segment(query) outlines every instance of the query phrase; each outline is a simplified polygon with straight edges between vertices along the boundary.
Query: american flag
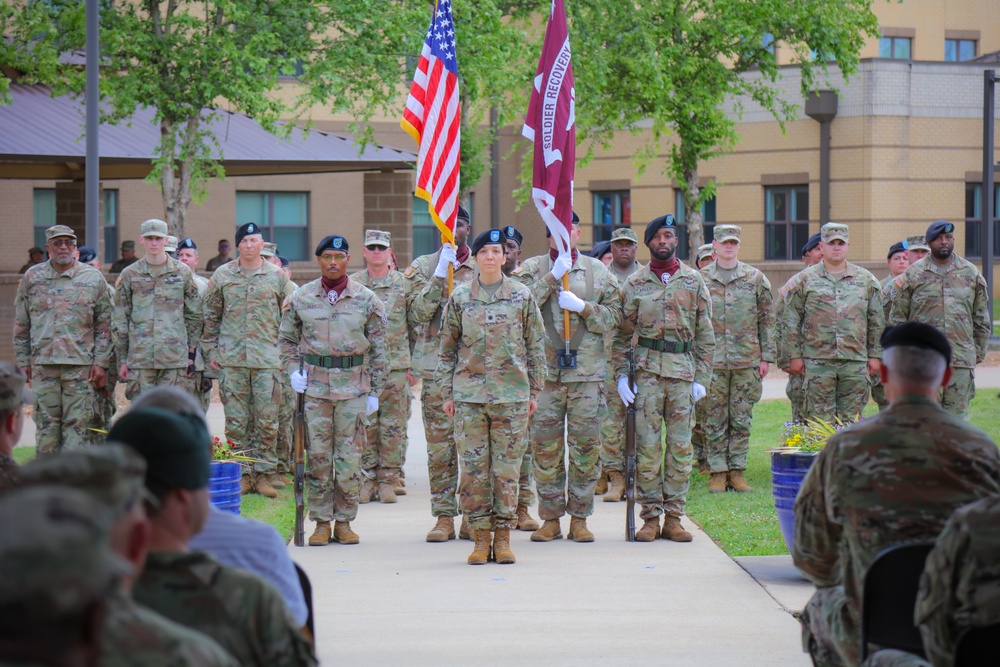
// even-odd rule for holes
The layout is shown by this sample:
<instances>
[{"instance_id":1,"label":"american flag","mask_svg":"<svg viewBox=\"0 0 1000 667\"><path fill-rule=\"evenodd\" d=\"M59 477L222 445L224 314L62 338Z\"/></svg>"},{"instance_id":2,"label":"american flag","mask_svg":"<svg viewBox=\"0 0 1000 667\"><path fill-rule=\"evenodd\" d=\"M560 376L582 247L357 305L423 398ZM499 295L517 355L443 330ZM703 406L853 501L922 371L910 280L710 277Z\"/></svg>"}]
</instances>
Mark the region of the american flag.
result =
<instances>
[{"instance_id":1,"label":"american flag","mask_svg":"<svg viewBox=\"0 0 1000 667\"><path fill-rule=\"evenodd\" d=\"M416 195L428 202L429 211L444 240L454 243L453 233L458 207L460 164L460 111L455 31L452 17L450 0L438 0L426 37L401 122L401 127L412 136L419 146L417 166Z\"/></svg>"}]
</instances>

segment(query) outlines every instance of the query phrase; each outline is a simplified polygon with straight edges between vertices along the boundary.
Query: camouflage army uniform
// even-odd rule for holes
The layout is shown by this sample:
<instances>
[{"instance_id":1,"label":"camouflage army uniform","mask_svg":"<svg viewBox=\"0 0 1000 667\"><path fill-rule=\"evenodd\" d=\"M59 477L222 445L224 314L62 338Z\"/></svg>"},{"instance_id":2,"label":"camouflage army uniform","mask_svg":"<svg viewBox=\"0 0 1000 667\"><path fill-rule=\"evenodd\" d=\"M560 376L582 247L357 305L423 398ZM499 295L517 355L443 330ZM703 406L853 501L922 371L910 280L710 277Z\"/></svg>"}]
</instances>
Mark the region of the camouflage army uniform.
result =
<instances>
[{"instance_id":1,"label":"camouflage army uniform","mask_svg":"<svg viewBox=\"0 0 1000 667\"><path fill-rule=\"evenodd\" d=\"M624 473L624 452L625 448L624 427L627 417L627 408L617 395L617 378L615 378L612 356L614 330L605 333L605 350L608 361L606 377L607 415L601 427L602 450L601 457L601 466L603 471ZM610 273L618 280L620 289L627 278L642 268L642 264L635 262L630 269L624 272L618 270L613 262L608 268Z\"/></svg>"},{"instance_id":2,"label":"camouflage army uniform","mask_svg":"<svg viewBox=\"0 0 1000 667\"><path fill-rule=\"evenodd\" d=\"M774 363L774 352L770 337L772 296L770 283L762 272L740 260L732 271L723 270L714 262L701 270L712 300L712 314L715 342L712 380L707 392L704 423L707 449L707 461L713 473L746 469L753 406L762 396L762 381L759 367L761 362Z\"/></svg>"},{"instance_id":3,"label":"camouflage army uniform","mask_svg":"<svg viewBox=\"0 0 1000 667\"><path fill-rule=\"evenodd\" d=\"M544 332L541 316L529 289L503 275L501 283L491 297L478 280L455 288L444 315L437 382L442 388L442 399L455 401L455 437L461 461L460 502L471 530L515 529L517 525L518 482L528 426L528 400L537 398L544 384L545 357L542 339Z\"/></svg>"},{"instance_id":4,"label":"camouflage army uniform","mask_svg":"<svg viewBox=\"0 0 1000 667\"><path fill-rule=\"evenodd\" d=\"M195 363L195 371L194 375L190 380L190 389L192 394L196 396L207 414L210 405L211 393L211 389L203 392L201 389L202 379L206 378L210 379L214 377L215 373L205 367L204 357L201 347L201 336L198 336ZM207 289L209 280L192 271L192 277L197 287L200 300L204 303L204 299Z\"/></svg>"},{"instance_id":5,"label":"camouflage army uniform","mask_svg":"<svg viewBox=\"0 0 1000 667\"><path fill-rule=\"evenodd\" d=\"M219 385L226 416L226 434L237 449L249 450L249 454L260 461L252 464L255 473L274 473L277 465L276 438L281 392L279 373L278 331L288 280L282 269L264 260L258 269L244 271L236 260L220 267L209 281L204 301L204 334L201 348L207 363L215 361L223 368L219 373Z\"/></svg>"},{"instance_id":6,"label":"camouflage army uniform","mask_svg":"<svg viewBox=\"0 0 1000 667\"><path fill-rule=\"evenodd\" d=\"M294 419L297 407L297 395L288 380L288 376L294 369L282 367L278 377L279 389L281 393L281 402L278 412L278 423L276 445L277 464L276 469L280 474L289 475L294 475L294 443L293 439ZM285 295L287 299L299 286L290 279L286 284Z\"/></svg>"},{"instance_id":7,"label":"camouflage army uniform","mask_svg":"<svg viewBox=\"0 0 1000 667\"><path fill-rule=\"evenodd\" d=\"M595 489L600 472L601 441L600 431L607 412L604 384L607 378L607 359L603 334L614 330L621 320L619 284L599 259L579 255L568 273L570 290L587 303L583 313L570 313L570 346L577 351L577 369L558 369L556 352L564 349L563 311L557 301L561 283L552 277L553 259L547 254L526 259L511 276L527 286L541 311L547 334L544 338L547 367L545 386L538 398L538 409L530 420L529 441L534 459L540 518L546 521L555 520L568 513L573 517L585 518L593 514Z\"/></svg>"},{"instance_id":8,"label":"camouflage army uniform","mask_svg":"<svg viewBox=\"0 0 1000 667\"><path fill-rule=\"evenodd\" d=\"M198 347L202 332L202 301L190 267L168 256L164 265L152 266L143 258L125 268L116 281L112 332L117 359L128 368L126 397L130 400L145 390L158 385L171 385L189 389L190 381L187 377L189 349Z\"/></svg>"},{"instance_id":9,"label":"camouflage army uniform","mask_svg":"<svg viewBox=\"0 0 1000 667\"><path fill-rule=\"evenodd\" d=\"M350 522L356 518L360 493L361 459L366 440L366 396L380 396L384 386L388 364L386 349L386 318L382 302L371 290L350 279L335 304L331 303L319 278L300 287L286 300L280 331L281 356L285 369L298 369L302 358L308 381L305 397L305 416L310 446L306 470L307 500L310 520Z\"/></svg>"},{"instance_id":10,"label":"camouflage army uniform","mask_svg":"<svg viewBox=\"0 0 1000 667\"><path fill-rule=\"evenodd\" d=\"M111 354L109 358L109 366L107 374L107 384L102 390L96 391L96 403L97 407L94 417L94 425L91 431L92 438L91 442L96 444L104 441L106 431L110 429L111 422L117 410L115 391L118 380L118 359L114 349L112 332ZM115 290L113 286L106 283L108 296L112 304L114 303ZM113 324L113 310L112 312L112 326Z\"/></svg>"},{"instance_id":11,"label":"camouflage army uniform","mask_svg":"<svg viewBox=\"0 0 1000 667\"><path fill-rule=\"evenodd\" d=\"M805 377L803 383L805 417L850 422L856 419L867 403L872 379L868 375L867 360L881 358L879 340L885 324L880 285L870 272L849 262L841 274L830 273L822 262L804 270L788 281L782 289L784 297L783 326L785 353L789 359L803 358L805 363Z\"/></svg>"},{"instance_id":12,"label":"camouflage army uniform","mask_svg":"<svg viewBox=\"0 0 1000 667\"><path fill-rule=\"evenodd\" d=\"M700 272L680 262L680 269L664 284L647 265L627 280L622 288L623 315L622 324L615 336L613 354L616 377L626 377L628 370L628 353L634 333L639 337L635 352L636 405L638 412L636 423L636 499L642 504L641 516L644 520L666 515L676 517L683 516L693 456L690 440L693 412L692 381L708 387L711 381L715 344L711 313L711 297ZM686 349L682 351L659 351L648 346L659 346L658 341Z\"/></svg>"},{"instance_id":13,"label":"camouflage army uniform","mask_svg":"<svg viewBox=\"0 0 1000 667\"><path fill-rule=\"evenodd\" d=\"M63 273L56 272L49 261L31 268L21 279L15 301L14 347L17 367L31 370L31 384L37 397L34 416L38 454L51 454L63 447L79 447L91 442L90 428L98 408L96 392L88 379L92 364L107 369L110 361L112 304L107 291L107 283L100 271L77 261Z\"/></svg>"},{"instance_id":14,"label":"camouflage army uniform","mask_svg":"<svg viewBox=\"0 0 1000 667\"><path fill-rule=\"evenodd\" d=\"M914 263L892 282L896 288L890 309L889 324L896 324L909 320L919 320L932 325L945 334L953 349L951 380L941 393L941 404L946 410L967 420L970 402L975 395L974 367L985 359L991 330L987 303L986 282L976 267L964 258L954 255L951 263L945 266L937 265L929 255Z\"/></svg>"},{"instance_id":15,"label":"camouflage army uniform","mask_svg":"<svg viewBox=\"0 0 1000 667\"><path fill-rule=\"evenodd\" d=\"M779 297L773 300L773 329L772 338L775 348L776 364L782 370L787 371L790 361L786 349L783 325L784 317L785 293L784 286L779 291ZM802 387L804 378L800 375L794 375L789 373L786 383L785 393L790 402L793 422L803 422L804 402ZM789 282L796 281L799 274L795 274Z\"/></svg>"},{"instance_id":16,"label":"camouflage army uniform","mask_svg":"<svg viewBox=\"0 0 1000 667\"><path fill-rule=\"evenodd\" d=\"M897 543L935 539L956 507L1000 492L1000 449L985 433L943 410L936 402L914 393L900 397L889 408L831 437L804 480L795 505L795 536L793 558L797 567L818 587L802 614L804 648L812 653L816 665L858 665L860 642L860 611L864 573L876 554Z\"/></svg>"},{"instance_id":17,"label":"camouflage army uniform","mask_svg":"<svg viewBox=\"0 0 1000 667\"><path fill-rule=\"evenodd\" d=\"M439 252L415 258L403 274L411 284L409 289L410 299L408 313L412 344L411 355L411 374L422 379L421 400L422 414L427 446L432 516L454 516L459 514L457 495L459 471L457 450L454 438L453 421L443 412L442 385L433 379L439 359L439 343L443 308L447 301L447 278L437 278L433 275L439 256ZM471 254L454 272L454 286L471 282L476 269Z\"/></svg>"},{"instance_id":18,"label":"camouflage army uniform","mask_svg":"<svg viewBox=\"0 0 1000 667\"><path fill-rule=\"evenodd\" d=\"M401 272L392 270L383 278L372 278L366 269L352 275L351 279L371 289L383 302L387 319L386 343L388 358L386 381L379 399L379 411L371 416L367 434L367 445L361 463L366 475L377 478L380 484L397 484L401 479L407 441L406 429L411 395L406 373L410 367L410 356L407 311L408 291L413 282L405 279Z\"/></svg>"},{"instance_id":19,"label":"camouflage army uniform","mask_svg":"<svg viewBox=\"0 0 1000 667\"><path fill-rule=\"evenodd\" d=\"M269 583L245 571L221 565L205 552L196 551L187 553L149 552L144 570L133 588L136 601L173 621L202 633L213 639L243 666L257 665L263 667L313 665L317 664L310 644L297 627L278 591Z\"/></svg>"},{"instance_id":20,"label":"camouflage army uniform","mask_svg":"<svg viewBox=\"0 0 1000 667\"><path fill-rule=\"evenodd\" d=\"M884 315L887 326L889 322L889 316L892 298L895 291L895 286L893 281L894 277L890 275L880 281ZM871 389L871 397L878 407L881 410L888 406L888 400L885 395L884 386L879 382L875 382Z\"/></svg>"}]
</instances>

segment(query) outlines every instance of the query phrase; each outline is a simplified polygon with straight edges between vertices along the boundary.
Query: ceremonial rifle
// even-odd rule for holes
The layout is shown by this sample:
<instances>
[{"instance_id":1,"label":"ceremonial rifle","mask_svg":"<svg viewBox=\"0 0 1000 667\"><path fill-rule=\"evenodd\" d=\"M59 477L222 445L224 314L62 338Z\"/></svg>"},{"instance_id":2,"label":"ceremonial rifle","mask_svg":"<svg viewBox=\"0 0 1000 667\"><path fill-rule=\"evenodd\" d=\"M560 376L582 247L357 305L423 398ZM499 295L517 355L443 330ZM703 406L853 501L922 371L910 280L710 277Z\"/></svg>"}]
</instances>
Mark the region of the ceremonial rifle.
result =
<instances>
[{"instance_id":1,"label":"ceremonial rifle","mask_svg":"<svg viewBox=\"0 0 1000 667\"><path fill-rule=\"evenodd\" d=\"M294 421L293 434L294 460L295 523L293 536L294 544L299 547L304 546L304 500L303 496L306 438L305 428L304 405L305 396L303 392L297 394L297 408ZM303 370L303 359L300 357L300 376Z\"/></svg>"},{"instance_id":2,"label":"ceremonial rifle","mask_svg":"<svg viewBox=\"0 0 1000 667\"><path fill-rule=\"evenodd\" d=\"M634 514L635 500L636 456L635 448L636 408L636 396L627 407L627 413L625 437L625 476L626 514L626 541L635 541L635 518ZM629 388L637 392L634 383L635 368L634 361L634 349L630 346L628 357L628 376L627 380Z\"/></svg>"}]
</instances>

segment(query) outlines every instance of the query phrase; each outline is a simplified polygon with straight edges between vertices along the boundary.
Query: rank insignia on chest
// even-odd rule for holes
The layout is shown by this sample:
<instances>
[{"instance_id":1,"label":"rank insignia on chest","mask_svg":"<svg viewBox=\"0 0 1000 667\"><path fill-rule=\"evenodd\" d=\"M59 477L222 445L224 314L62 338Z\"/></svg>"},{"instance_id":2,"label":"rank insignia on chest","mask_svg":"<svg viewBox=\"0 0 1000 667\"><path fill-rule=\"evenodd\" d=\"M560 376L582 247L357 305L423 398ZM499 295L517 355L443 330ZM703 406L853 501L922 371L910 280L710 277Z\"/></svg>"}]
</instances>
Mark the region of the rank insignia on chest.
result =
<instances>
[{"instance_id":1,"label":"rank insignia on chest","mask_svg":"<svg viewBox=\"0 0 1000 667\"><path fill-rule=\"evenodd\" d=\"M338 302L339 298L339 293L335 290L330 290L327 295L328 299L333 306Z\"/></svg>"}]
</instances>

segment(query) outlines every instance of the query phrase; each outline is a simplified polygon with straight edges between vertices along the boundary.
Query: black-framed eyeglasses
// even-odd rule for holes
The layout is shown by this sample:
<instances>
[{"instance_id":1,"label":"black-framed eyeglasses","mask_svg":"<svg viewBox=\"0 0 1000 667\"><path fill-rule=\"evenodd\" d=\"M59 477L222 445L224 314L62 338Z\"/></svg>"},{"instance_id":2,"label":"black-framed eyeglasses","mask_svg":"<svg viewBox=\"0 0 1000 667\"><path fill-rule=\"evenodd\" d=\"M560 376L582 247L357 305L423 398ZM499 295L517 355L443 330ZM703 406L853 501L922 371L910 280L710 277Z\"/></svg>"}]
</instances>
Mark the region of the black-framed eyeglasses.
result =
<instances>
[{"instance_id":1,"label":"black-framed eyeglasses","mask_svg":"<svg viewBox=\"0 0 1000 667\"><path fill-rule=\"evenodd\" d=\"M379 245L371 244L364 247L370 251L388 251L387 247Z\"/></svg>"}]
</instances>

